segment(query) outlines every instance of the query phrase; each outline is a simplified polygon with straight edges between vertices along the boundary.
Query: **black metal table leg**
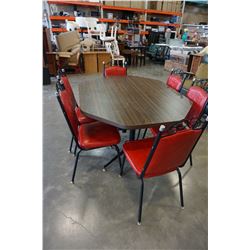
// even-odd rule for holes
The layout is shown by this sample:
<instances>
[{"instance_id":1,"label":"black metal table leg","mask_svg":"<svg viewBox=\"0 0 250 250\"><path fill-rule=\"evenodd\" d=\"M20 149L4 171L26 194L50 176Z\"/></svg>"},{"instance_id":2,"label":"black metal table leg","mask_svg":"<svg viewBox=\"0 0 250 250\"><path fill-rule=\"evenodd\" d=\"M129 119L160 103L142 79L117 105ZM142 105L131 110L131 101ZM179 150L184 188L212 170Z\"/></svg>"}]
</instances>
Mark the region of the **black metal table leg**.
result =
<instances>
[{"instance_id":1,"label":"black metal table leg","mask_svg":"<svg viewBox=\"0 0 250 250\"><path fill-rule=\"evenodd\" d=\"M135 131L136 130L132 129L130 131L129 138L130 142L131 141L135 140Z\"/></svg>"}]
</instances>

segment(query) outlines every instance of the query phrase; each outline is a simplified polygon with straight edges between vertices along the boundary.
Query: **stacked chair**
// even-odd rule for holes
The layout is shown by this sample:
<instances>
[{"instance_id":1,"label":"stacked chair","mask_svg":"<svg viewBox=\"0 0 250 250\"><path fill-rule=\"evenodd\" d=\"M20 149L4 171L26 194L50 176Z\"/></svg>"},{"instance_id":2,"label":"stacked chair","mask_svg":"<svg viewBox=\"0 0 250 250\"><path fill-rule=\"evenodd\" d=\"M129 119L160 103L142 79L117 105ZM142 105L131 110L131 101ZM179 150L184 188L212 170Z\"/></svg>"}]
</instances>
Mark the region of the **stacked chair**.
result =
<instances>
[{"instance_id":1,"label":"stacked chair","mask_svg":"<svg viewBox=\"0 0 250 250\"><path fill-rule=\"evenodd\" d=\"M64 76L65 77L61 77L63 81L58 81L56 86L57 90L56 95L61 108L72 135L71 148L74 139L76 144L75 151L76 157L71 182L74 183L75 176L78 162L79 156L82 151L89 150L106 147L111 147L115 149L117 153L117 157L119 160L120 170L121 166L120 151L118 145L121 139L117 128L114 127L101 122L96 121L90 118L85 116L85 121L80 124L76 109L77 108L74 95L68 79ZM112 162L111 160L109 163L104 166L104 169ZM84 116L81 112L81 117ZM79 150L77 153L77 148Z\"/></svg>"}]
</instances>

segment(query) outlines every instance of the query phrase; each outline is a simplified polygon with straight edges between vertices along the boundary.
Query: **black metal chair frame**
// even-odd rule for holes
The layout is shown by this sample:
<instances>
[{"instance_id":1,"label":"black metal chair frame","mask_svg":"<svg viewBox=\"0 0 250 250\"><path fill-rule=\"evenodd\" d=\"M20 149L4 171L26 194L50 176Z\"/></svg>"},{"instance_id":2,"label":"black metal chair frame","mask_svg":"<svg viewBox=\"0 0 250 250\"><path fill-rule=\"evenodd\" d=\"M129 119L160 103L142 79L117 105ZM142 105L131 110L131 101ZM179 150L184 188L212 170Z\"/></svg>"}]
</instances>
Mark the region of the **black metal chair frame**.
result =
<instances>
[{"instance_id":1,"label":"black metal chair frame","mask_svg":"<svg viewBox=\"0 0 250 250\"><path fill-rule=\"evenodd\" d=\"M56 92L56 96L57 98L64 115L65 118L71 132L73 138L76 144L75 151L76 156L73 173L71 181L71 183L75 184L74 183L75 175L77 167L79 156L82 151L89 151L89 150L89 149L82 148L79 144L77 139L74 133L74 131L71 125L65 110L63 106L63 104L60 98L60 96L58 92ZM120 171L120 175L122 175L121 157L120 157L121 155L119 147L116 145L111 145L116 151L117 152L117 156L115 159L118 157L119 161ZM115 160L113 159L104 165L103 169L105 170L107 166L113 162ZM98 148L92 148L91 150L96 149ZM77 153L77 150L79 147L79 151Z\"/></svg>"},{"instance_id":2,"label":"black metal chair frame","mask_svg":"<svg viewBox=\"0 0 250 250\"><path fill-rule=\"evenodd\" d=\"M56 86L56 90L57 92L61 91L65 89L63 82L61 80L61 76L64 76L65 74L65 70L63 69L59 69L58 72ZM71 138L70 145L68 151L70 153L72 153L72 150L74 139L73 135ZM76 156L77 144L75 144L75 148L73 154L74 152L74 156ZM78 108L78 105L76 101L76 105Z\"/></svg>"},{"instance_id":3,"label":"black metal chair frame","mask_svg":"<svg viewBox=\"0 0 250 250\"><path fill-rule=\"evenodd\" d=\"M147 169L151 161L159 143L161 138L172 135L172 133L162 136L162 134L165 130L165 126L161 126L157 135L154 140L152 148L150 152L144 165L144 167L141 173L138 177L138 178L141 182L139 199L138 218L137 225L141 225L142 210L143 202L144 183L144 179L143 179ZM204 120L206 121L201 121L201 118L198 124L197 122L196 128L193 129L202 129L202 131L200 135L197 139L194 145L184 163L176 169L176 170L178 174L179 183L180 199L181 208L185 209L184 208L184 199L183 195L182 178L181 172L179 168L183 167L186 163L187 161L190 157L196 145L204 131L207 126L207 119ZM121 175L123 174L123 170L126 158L125 155L124 156L121 168ZM179 123L176 123L170 128L167 129L170 130L175 127L179 125ZM199 123L202 124L202 127L199 127Z\"/></svg>"}]
</instances>

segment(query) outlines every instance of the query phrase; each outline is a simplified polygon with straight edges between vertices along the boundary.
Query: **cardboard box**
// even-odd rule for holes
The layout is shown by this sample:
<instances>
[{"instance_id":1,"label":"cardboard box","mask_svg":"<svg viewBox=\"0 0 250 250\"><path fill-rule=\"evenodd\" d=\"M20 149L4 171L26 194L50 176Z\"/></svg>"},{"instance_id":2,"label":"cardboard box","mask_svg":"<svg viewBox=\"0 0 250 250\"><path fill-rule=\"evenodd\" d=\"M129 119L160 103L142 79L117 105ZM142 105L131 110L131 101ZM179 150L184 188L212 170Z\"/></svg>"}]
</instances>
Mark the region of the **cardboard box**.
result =
<instances>
[{"instance_id":1,"label":"cardboard box","mask_svg":"<svg viewBox=\"0 0 250 250\"><path fill-rule=\"evenodd\" d=\"M148 8L146 9L151 9L156 10L157 8L157 1L148 1Z\"/></svg>"},{"instance_id":2,"label":"cardboard box","mask_svg":"<svg viewBox=\"0 0 250 250\"><path fill-rule=\"evenodd\" d=\"M157 10L161 11L162 9L163 1L157 1L156 10Z\"/></svg>"},{"instance_id":3,"label":"cardboard box","mask_svg":"<svg viewBox=\"0 0 250 250\"><path fill-rule=\"evenodd\" d=\"M114 1L106 1L105 0L104 5L113 6L114 6Z\"/></svg>"},{"instance_id":4,"label":"cardboard box","mask_svg":"<svg viewBox=\"0 0 250 250\"><path fill-rule=\"evenodd\" d=\"M182 1L177 1L176 4L176 12L182 12Z\"/></svg>"},{"instance_id":5,"label":"cardboard box","mask_svg":"<svg viewBox=\"0 0 250 250\"><path fill-rule=\"evenodd\" d=\"M170 72L173 68L177 68L183 70L183 71L187 71L187 65L177 62L174 62L170 60L165 60L165 62L164 69Z\"/></svg>"},{"instance_id":6,"label":"cardboard box","mask_svg":"<svg viewBox=\"0 0 250 250\"><path fill-rule=\"evenodd\" d=\"M114 3L115 6L124 7L131 7L131 3L130 5L131 1L129 0L125 0L127 1L114 1L115 5Z\"/></svg>"},{"instance_id":7,"label":"cardboard box","mask_svg":"<svg viewBox=\"0 0 250 250\"><path fill-rule=\"evenodd\" d=\"M144 9L145 7L145 2L143 1L135 1L131 0L130 3L130 7L133 8L137 8Z\"/></svg>"}]
</instances>

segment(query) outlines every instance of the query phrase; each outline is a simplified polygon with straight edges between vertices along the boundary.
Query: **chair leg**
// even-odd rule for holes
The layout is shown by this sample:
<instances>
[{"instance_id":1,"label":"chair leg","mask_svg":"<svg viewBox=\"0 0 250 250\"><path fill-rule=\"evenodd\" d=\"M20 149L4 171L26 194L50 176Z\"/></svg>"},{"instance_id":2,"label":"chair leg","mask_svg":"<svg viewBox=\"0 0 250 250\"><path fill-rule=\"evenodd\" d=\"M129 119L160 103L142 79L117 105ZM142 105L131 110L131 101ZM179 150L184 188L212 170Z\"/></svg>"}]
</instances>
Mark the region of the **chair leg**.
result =
<instances>
[{"instance_id":1,"label":"chair leg","mask_svg":"<svg viewBox=\"0 0 250 250\"><path fill-rule=\"evenodd\" d=\"M123 159L121 166L121 171L120 175L122 176L123 175L123 171L126 158L125 153Z\"/></svg>"},{"instance_id":2,"label":"chair leg","mask_svg":"<svg viewBox=\"0 0 250 250\"><path fill-rule=\"evenodd\" d=\"M76 156L74 168L71 182L72 183L74 184L75 175L78 162L79 156L82 150L80 149Z\"/></svg>"},{"instance_id":3,"label":"chair leg","mask_svg":"<svg viewBox=\"0 0 250 250\"><path fill-rule=\"evenodd\" d=\"M184 208L184 201L183 194L182 179L181 172L179 168L177 168L177 170L179 181L179 185L180 195L181 207Z\"/></svg>"},{"instance_id":4,"label":"chair leg","mask_svg":"<svg viewBox=\"0 0 250 250\"><path fill-rule=\"evenodd\" d=\"M76 156L77 144L75 146L74 152L74 156Z\"/></svg>"},{"instance_id":5,"label":"chair leg","mask_svg":"<svg viewBox=\"0 0 250 250\"><path fill-rule=\"evenodd\" d=\"M141 131L141 129L139 129L137 137L137 141L139 139Z\"/></svg>"},{"instance_id":6,"label":"chair leg","mask_svg":"<svg viewBox=\"0 0 250 250\"><path fill-rule=\"evenodd\" d=\"M72 148L73 144L73 141L74 139L72 135L71 143L70 144L69 151L67 152L71 153Z\"/></svg>"},{"instance_id":7,"label":"chair leg","mask_svg":"<svg viewBox=\"0 0 250 250\"><path fill-rule=\"evenodd\" d=\"M141 180L141 187L140 192L139 203L138 216L138 220L137 224L140 225L141 225L142 208L143 203L143 199L144 183L143 178L139 179Z\"/></svg>"},{"instance_id":8,"label":"chair leg","mask_svg":"<svg viewBox=\"0 0 250 250\"><path fill-rule=\"evenodd\" d=\"M191 153L189 158L190 162L191 167L193 165L192 160L192 155Z\"/></svg>"},{"instance_id":9,"label":"chair leg","mask_svg":"<svg viewBox=\"0 0 250 250\"><path fill-rule=\"evenodd\" d=\"M106 168L119 157L118 154L116 156L112 158L109 162L105 164L102 170L104 172L108 171L106 169ZM123 153L123 152L122 150L120 153L120 157Z\"/></svg>"},{"instance_id":10,"label":"chair leg","mask_svg":"<svg viewBox=\"0 0 250 250\"><path fill-rule=\"evenodd\" d=\"M119 160L120 172L119 176L121 177L123 173L122 168L121 156L119 148L117 145L114 145L115 149L117 153L118 159Z\"/></svg>"},{"instance_id":11,"label":"chair leg","mask_svg":"<svg viewBox=\"0 0 250 250\"><path fill-rule=\"evenodd\" d=\"M144 139L147 131L147 128L146 128L142 137L142 139Z\"/></svg>"}]
</instances>

